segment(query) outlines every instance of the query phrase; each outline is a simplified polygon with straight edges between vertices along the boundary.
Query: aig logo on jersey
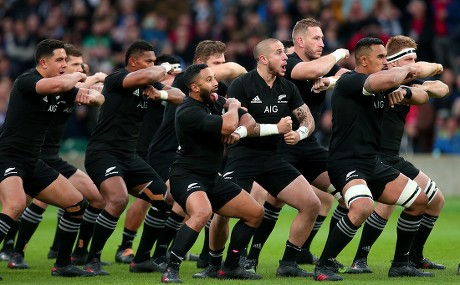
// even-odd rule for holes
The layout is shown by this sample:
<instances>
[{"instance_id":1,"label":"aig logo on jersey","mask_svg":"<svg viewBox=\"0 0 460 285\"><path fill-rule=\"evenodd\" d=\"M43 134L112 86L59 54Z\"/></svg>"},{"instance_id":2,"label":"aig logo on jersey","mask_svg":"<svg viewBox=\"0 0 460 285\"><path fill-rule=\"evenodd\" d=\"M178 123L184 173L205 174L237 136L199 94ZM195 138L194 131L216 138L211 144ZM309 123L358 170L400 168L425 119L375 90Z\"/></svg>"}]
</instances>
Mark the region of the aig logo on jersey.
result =
<instances>
[{"instance_id":1,"label":"aig logo on jersey","mask_svg":"<svg viewBox=\"0 0 460 285\"><path fill-rule=\"evenodd\" d=\"M285 99L287 98L287 95L286 94L282 94L278 96L278 103L283 103L285 104L289 102ZM285 100L283 100L284 98Z\"/></svg>"}]
</instances>

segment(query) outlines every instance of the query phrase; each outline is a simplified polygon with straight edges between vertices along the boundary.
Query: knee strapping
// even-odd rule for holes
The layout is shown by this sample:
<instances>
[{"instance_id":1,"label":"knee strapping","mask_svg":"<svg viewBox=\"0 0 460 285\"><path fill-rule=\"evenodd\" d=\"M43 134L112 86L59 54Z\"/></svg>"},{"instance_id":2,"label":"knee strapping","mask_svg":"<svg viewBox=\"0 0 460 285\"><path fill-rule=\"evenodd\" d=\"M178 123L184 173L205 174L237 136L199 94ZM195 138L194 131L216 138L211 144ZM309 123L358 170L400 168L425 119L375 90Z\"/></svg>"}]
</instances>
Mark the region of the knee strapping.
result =
<instances>
[{"instance_id":1,"label":"knee strapping","mask_svg":"<svg viewBox=\"0 0 460 285\"><path fill-rule=\"evenodd\" d=\"M340 200L342 197L342 195L339 190L337 190L331 183L328 188L327 187L326 192L332 195L333 195L333 196L336 200Z\"/></svg>"},{"instance_id":2,"label":"knee strapping","mask_svg":"<svg viewBox=\"0 0 460 285\"><path fill-rule=\"evenodd\" d=\"M428 203L429 203L433 200L437 193L439 189L437 187L435 182L430 179L428 182L427 186L424 191L428 198Z\"/></svg>"},{"instance_id":3,"label":"knee strapping","mask_svg":"<svg viewBox=\"0 0 460 285\"><path fill-rule=\"evenodd\" d=\"M406 185L396 203L396 205L399 205L404 207L407 208L411 206L421 192L421 188L419 187L415 181L409 179Z\"/></svg>"},{"instance_id":4,"label":"knee strapping","mask_svg":"<svg viewBox=\"0 0 460 285\"><path fill-rule=\"evenodd\" d=\"M373 200L373 197L371 192L369 188L365 185L356 185L351 187L345 192L344 199L347 208L350 208L351 203L358 199L365 198Z\"/></svg>"},{"instance_id":5,"label":"knee strapping","mask_svg":"<svg viewBox=\"0 0 460 285\"><path fill-rule=\"evenodd\" d=\"M68 207L64 208L65 214L70 216L71 217L82 217L89 203L88 202L86 199L84 199L79 202L75 204Z\"/></svg>"}]
</instances>

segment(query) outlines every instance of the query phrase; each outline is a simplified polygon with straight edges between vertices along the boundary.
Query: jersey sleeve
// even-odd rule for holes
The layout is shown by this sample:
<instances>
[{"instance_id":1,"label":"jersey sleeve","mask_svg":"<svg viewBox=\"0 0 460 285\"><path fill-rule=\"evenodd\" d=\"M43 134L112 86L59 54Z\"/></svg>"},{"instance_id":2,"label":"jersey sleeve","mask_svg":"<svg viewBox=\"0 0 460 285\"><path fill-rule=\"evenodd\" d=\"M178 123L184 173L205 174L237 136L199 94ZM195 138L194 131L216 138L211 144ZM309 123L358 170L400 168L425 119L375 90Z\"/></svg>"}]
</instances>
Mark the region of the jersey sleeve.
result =
<instances>
[{"instance_id":1,"label":"jersey sleeve","mask_svg":"<svg viewBox=\"0 0 460 285\"><path fill-rule=\"evenodd\" d=\"M336 88L337 90L340 85L340 89L343 90L342 94L348 94L354 96L364 96L363 94L363 90L364 84L368 76L368 75L360 73L352 72L351 73L347 73L341 76L337 82Z\"/></svg>"},{"instance_id":2,"label":"jersey sleeve","mask_svg":"<svg viewBox=\"0 0 460 285\"><path fill-rule=\"evenodd\" d=\"M189 131L203 133L203 134L208 133L221 134L222 125L223 121L221 116L217 115L210 114L198 106L191 106L181 110L181 114L178 118L178 123L182 126Z\"/></svg>"},{"instance_id":3,"label":"jersey sleeve","mask_svg":"<svg viewBox=\"0 0 460 285\"><path fill-rule=\"evenodd\" d=\"M290 109L293 110L297 109L298 108L304 104L304 102L297 87L292 83L288 81L290 83L289 85L291 90L292 98L289 102Z\"/></svg>"},{"instance_id":4,"label":"jersey sleeve","mask_svg":"<svg viewBox=\"0 0 460 285\"><path fill-rule=\"evenodd\" d=\"M28 74L28 75L18 78L19 81L17 85L20 91L24 94L35 94L41 96L46 96L44 95L39 95L36 90L36 85L42 78L40 75L36 74Z\"/></svg>"},{"instance_id":5,"label":"jersey sleeve","mask_svg":"<svg viewBox=\"0 0 460 285\"><path fill-rule=\"evenodd\" d=\"M244 76L236 79L232 82L228 88L228 97L230 98L234 98L241 102L241 106L246 108L248 107L250 102L245 90L244 87L242 79Z\"/></svg>"}]
</instances>

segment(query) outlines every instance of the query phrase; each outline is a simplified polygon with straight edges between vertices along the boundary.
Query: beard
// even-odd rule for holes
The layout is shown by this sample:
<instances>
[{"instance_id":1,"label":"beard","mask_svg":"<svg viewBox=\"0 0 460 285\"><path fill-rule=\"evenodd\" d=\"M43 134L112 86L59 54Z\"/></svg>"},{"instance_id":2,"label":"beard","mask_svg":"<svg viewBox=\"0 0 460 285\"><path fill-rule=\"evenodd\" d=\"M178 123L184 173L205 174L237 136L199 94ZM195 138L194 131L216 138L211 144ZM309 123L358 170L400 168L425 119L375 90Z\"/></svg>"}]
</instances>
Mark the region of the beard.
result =
<instances>
[{"instance_id":1,"label":"beard","mask_svg":"<svg viewBox=\"0 0 460 285\"><path fill-rule=\"evenodd\" d=\"M203 103L207 104L211 104L213 103L210 96L211 92L210 90L201 89L200 92L200 96L203 102Z\"/></svg>"}]
</instances>

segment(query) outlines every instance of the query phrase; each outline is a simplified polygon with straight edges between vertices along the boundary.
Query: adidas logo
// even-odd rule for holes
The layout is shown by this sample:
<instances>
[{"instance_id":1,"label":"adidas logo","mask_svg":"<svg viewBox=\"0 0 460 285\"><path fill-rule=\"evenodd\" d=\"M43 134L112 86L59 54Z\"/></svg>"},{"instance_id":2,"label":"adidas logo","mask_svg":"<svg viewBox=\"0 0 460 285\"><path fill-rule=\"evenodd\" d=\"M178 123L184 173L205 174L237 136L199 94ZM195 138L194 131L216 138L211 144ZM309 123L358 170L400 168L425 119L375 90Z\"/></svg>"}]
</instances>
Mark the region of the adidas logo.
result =
<instances>
[{"instance_id":1,"label":"adidas logo","mask_svg":"<svg viewBox=\"0 0 460 285\"><path fill-rule=\"evenodd\" d=\"M114 167L110 167L106 170L105 175L106 176L114 174L118 174L118 171L114 171L116 167L117 166L112 166Z\"/></svg>"},{"instance_id":2,"label":"adidas logo","mask_svg":"<svg viewBox=\"0 0 460 285\"><path fill-rule=\"evenodd\" d=\"M15 171L15 167L12 167L10 168L5 169L4 176L13 175L11 174L16 174L19 172Z\"/></svg>"},{"instance_id":3,"label":"adidas logo","mask_svg":"<svg viewBox=\"0 0 460 285\"><path fill-rule=\"evenodd\" d=\"M252 248L258 249L262 249L262 244L261 243L257 243L257 244L252 245Z\"/></svg>"},{"instance_id":4,"label":"adidas logo","mask_svg":"<svg viewBox=\"0 0 460 285\"><path fill-rule=\"evenodd\" d=\"M133 93L134 96L138 96L139 98L140 91L139 93L139 89L136 89Z\"/></svg>"},{"instance_id":5,"label":"adidas logo","mask_svg":"<svg viewBox=\"0 0 460 285\"><path fill-rule=\"evenodd\" d=\"M262 103L262 102L258 96L257 96L253 98L250 103L260 103L258 104Z\"/></svg>"}]
</instances>

